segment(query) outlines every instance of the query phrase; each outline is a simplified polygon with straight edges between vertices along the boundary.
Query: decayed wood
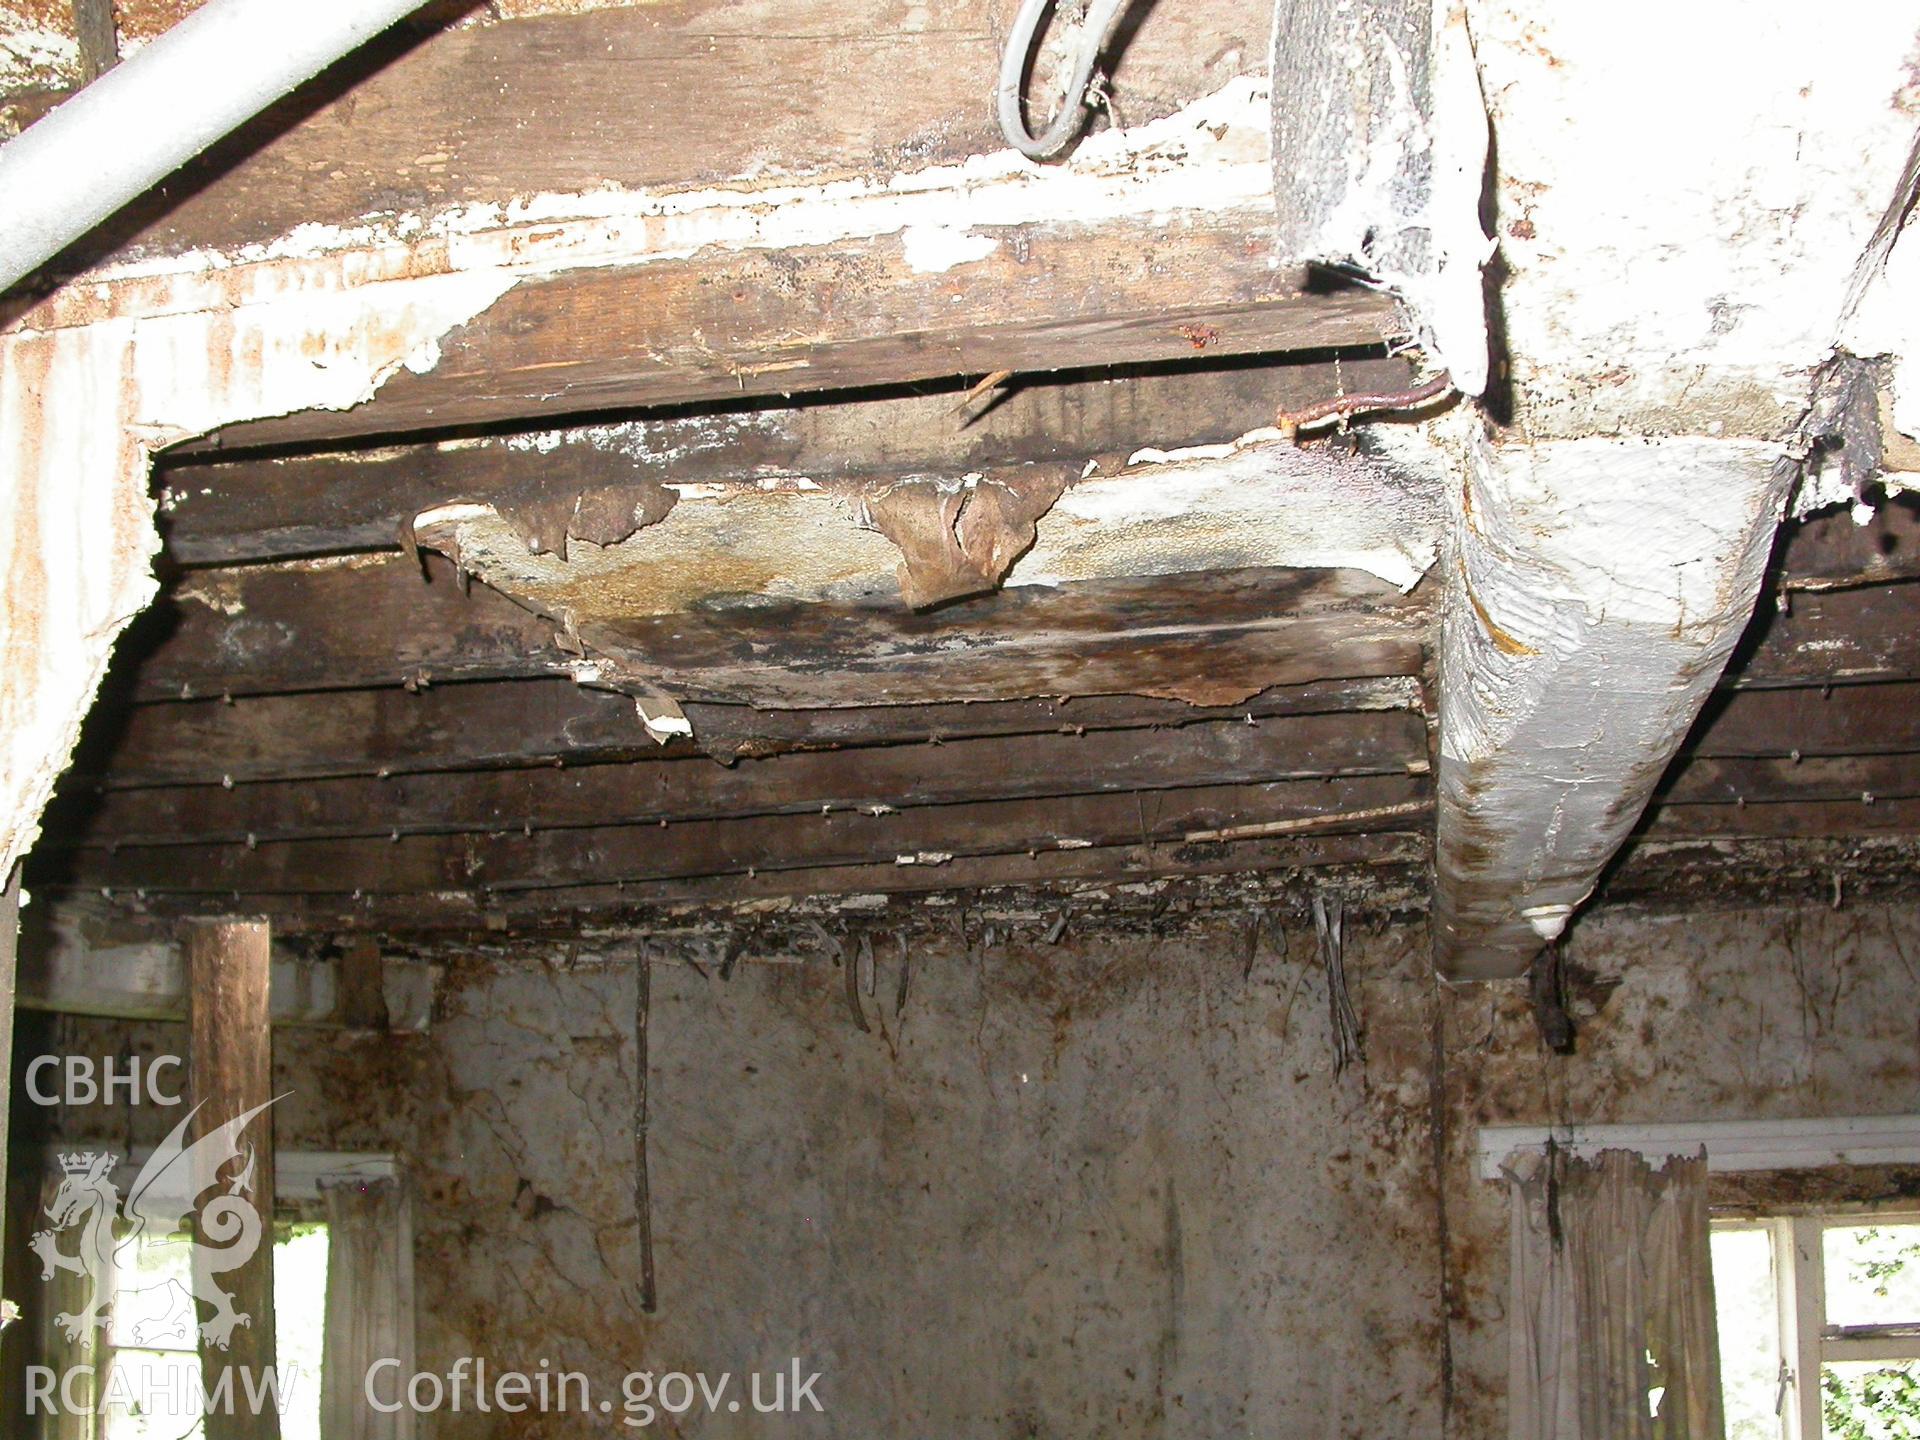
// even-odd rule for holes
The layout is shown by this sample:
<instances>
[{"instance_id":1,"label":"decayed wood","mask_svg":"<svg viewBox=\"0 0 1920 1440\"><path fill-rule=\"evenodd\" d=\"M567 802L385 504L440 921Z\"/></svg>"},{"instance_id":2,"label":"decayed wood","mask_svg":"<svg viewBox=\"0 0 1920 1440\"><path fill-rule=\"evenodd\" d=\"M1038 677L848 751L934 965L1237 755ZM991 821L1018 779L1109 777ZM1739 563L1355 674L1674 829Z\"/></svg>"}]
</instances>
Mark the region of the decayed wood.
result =
<instances>
[{"instance_id":1,"label":"decayed wood","mask_svg":"<svg viewBox=\"0 0 1920 1440\"><path fill-rule=\"evenodd\" d=\"M1239 572L1004 593L920 616L837 607L780 606L637 623L609 640L686 696L791 707L998 698L1027 694L1178 693L1151 677L1172 675L1175 685L1213 672L1241 693L1314 679L1415 673L1425 618L1425 597L1401 598L1383 584L1342 572ZM526 677L570 672L573 660L554 643L554 627L479 584L464 594L443 561L429 559L430 583L397 554L328 565L263 566L196 573L176 590L163 635L140 660L130 698L152 700L394 685L407 681ZM1920 586L1908 583L1794 597L1791 610L1757 623L1726 680L1745 688L1920 677Z\"/></svg>"},{"instance_id":2,"label":"decayed wood","mask_svg":"<svg viewBox=\"0 0 1920 1440\"><path fill-rule=\"evenodd\" d=\"M265 920L190 922L183 931L188 998L192 1097L196 1108L190 1134L196 1141L271 1102L270 933ZM202 1345L202 1364L210 1394L228 1367L237 1371L228 1382L236 1399L231 1412L206 1415L208 1440L278 1440L278 1413L270 1404L256 1417L245 1404L244 1374L276 1364L272 1224L275 1174L272 1111L268 1110L252 1119L237 1136L243 1158L229 1162L221 1178L248 1173L250 1186L234 1197L251 1206L258 1248L244 1264L217 1277L216 1283L232 1296L235 1311L250 1318L233 1329L228 1347ZM224 1234L195 1249L196 1271L208 1251L228 1242ZM216 1176L195 1174L193 1185L204 1192Z\"/></svg>"},{"instance_id":3,"label":"decayed wood","mask_svg":"<svg viewBox=\"0 0 1920 1440\"><path fill-rule=\"evenodd\" d=\"M1715 804L1661 804L1651 809L1642 832L1655 839L1727 837L1833 837L1920 834L1920 799L1875 797L1870 801L1857 796L1842 800L1800 800L1739 805Z\"/></svg>"},{"instance_id":4,"label":"decayed wood","mask_svg":"<svg viewBox=\"0 0 1920 1440\"><path fill-rule=\"evenodd\" d=\"M896 234L799 249L701 252L687 259L573 272L519 284L441 343L437 363L420 373L401 370L366 404L345 411L315 410L228 427L217 442L227 446L300 443L604 410L848 389L994 371L1037 372L1141 362L1379 344L1399 324L1389 301L1364 289L1309 290L1305 272L1273 267L1270 236L1249 211L1084 225L1033 224L998 228L994 252L951 274L918 270Z\"/></svg>"},{"instance_id":5,"label":"decayed wood","mask_svg":"<svg viewBox=\"0 0 1920 1440\"><path fill-rule=\"evenodd\" d=\"M1408 374L1405 361L1359 358L1341 363L1278 363L1063 380L1022 378L962 426L947 393L678 415L523 435L175 466L167 476L162 508L168 553L184 564L217 564L394 547L402 522L451 499L492 502L535 481L559 490L625 483L645 476L672 484L750 484L767 475L890 478L911 474L964 474L1008 465L1101 458L1115 464L1145 445L1165 449L1223 440L1270 423L1275 405L1320 399L1340 388L1392 388Z\"/></svg>"},{"instance_id":6,"label":"decayed wood","mask_svg":"<svg viewBox=\"0 0 1920 1440\"><path fill-rule=\"evenodd\" d=\"M1410 772L1426 765L1426 729L1420 717L1402 710L1367 713L1254 719L1249 715L1162 731L1117 730L950 740L936 747L911 745L783 755L724 767L699 757L637 765L302 781L297 783L123 790L56 812L46 846L236 842L643 824L741 816L892 809L1005 799L1189 788L1246 781Z\"/></svg>"},{"instance_id":7,"label":"decayed wood","mask_svg":"<svg viewBox=\"0 0 1920 1440\"><path fill-rule=\"evenodd\" d=\"M153 700L389 685L411 682L542 675L566 670L568 658L555 644L554 626L481 585L464 592L450 565L429 559L424 580L420 568L397 554L323 568L265 567L209 572L191 577L170 595L160 618L145 622L141 637L158 632L165 637L140 660L131 698Z\"/></svg>"},{"instance_id":8,"label":"decayed wood","mask_svg":"<svg viewBox=\"0 0 1920 1440\"><path fill-rule=\"evenodd\" d=\"M687 698L799 707L1083 694L1144 694L1231 705L1276 683L1416 673L1425 629L1425 600L1348 571L1244 571L1008 591L920 615L893 608L767 603L750 608L655 617L583 634L608 685L624 678ZM555 642L554 628L478 583L464 595L442 562L429 561L436 583L423 585L414 563L398 555L316 567L293 565L197 573L177 594L175 627L138 665L133 698L159 699L390 685L404 681L537 676L575 668Z\"/></svg>"},{"instance_id":9,"label":"decayed wood","mask_svg":"<svg viewBox=\"0 0 1920 1440\"><path fill-rule=\"evenodd\" d=\"M928 807L878 815L856 812L481 835L403 836L396 841L330 840L244 845L131 846L52 857L49 881L151 892L251 894L329 892L383 895L444 890L529 891L561 886L893 863L937 869L957 856L1006 855L1154 842L1182 844L1189 833L1261 821L1316 817L1329 833L1381 828L1378 815L1346 816L1422 800L1428 792L1427 777L1400 775L1210 787L1186 790ZM1400 827L1418 827L1420 818L1409 810L1398 817Z\"/></svg>"},{"instance_id":10,"label":"decayed wood","mask_svg":"<svg viewBox=\"0 0 1920 1440\"><path fill-rule=\"evenodd\" d=\"M202 784L355 775L372 776L680 757L701 750L723 759L843 746L938 742L965 737L1151 728L1247 718L1420 708L1419 684L1408 677L1381 677L1274 687L1234 707L1194 707L1183 702L1110 696L955 704L780 710L692 703L684 707L698 742L676 739L664 746L645 736L630 698L560 679L435 685L412 693L391 689L239 698L233 702L149 703L125 708L100 747L84 749L68 790Z\"/></svg>"},{"instance_id":11,"label":"decayed wood","mask_svg":"<svg viewBox=\"0 0 1920 1440\"><path fill-rule=\"evenodd\" d=\"M1308 874L1322 866L1368 874L1417 888L1431 854L1427 837L1415 827L1390 832L1291 835L1214 844L1124 843L1108 847L958 858L944 865L856 865L658 881L565 885L542 890L489 892L471 889L396 895L320 891L267 893L248 897L250 907L273 915L277 932L289 934L368 930L383 933L491 930L578 935L584 916L619 916L644 906L721 906L747 902L1019 889L1057 895L1060 904L1105 905L1111 885L1265 873ZM153 915L177 914L203 901L194 896L155 891L137 901ZM42 893L57 897L73 893L60 885L42 884ZM99 899L96 889L76 898Z\"/></svg>"}]
</instances>

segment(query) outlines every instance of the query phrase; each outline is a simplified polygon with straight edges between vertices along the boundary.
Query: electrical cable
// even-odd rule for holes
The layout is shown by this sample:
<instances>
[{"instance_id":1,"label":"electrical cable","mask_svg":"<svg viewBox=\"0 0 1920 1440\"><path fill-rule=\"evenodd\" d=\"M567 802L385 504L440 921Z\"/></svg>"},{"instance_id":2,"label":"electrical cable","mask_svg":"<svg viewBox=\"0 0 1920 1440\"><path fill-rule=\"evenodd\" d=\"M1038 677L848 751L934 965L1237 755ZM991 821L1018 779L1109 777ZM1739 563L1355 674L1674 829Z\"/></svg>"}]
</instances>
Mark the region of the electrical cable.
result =
<instances>
[{"instance_id":1,"label":"electrical cable","mask_svg":"<svg viewBox=\"0 0 1920 1440\"><path fill-rule=\"evenodd\" d=\"M1085 122L1089 91L1098 59L1130 0L1092 0L1078 37L1077 48L1069 70L1070 81L1058 113L1039 136L1032 135L1025 116L1022 94L1027 71L1042 20L1056 0L1024 0L1012 26L1002 60L997 94L999 122L1007 142L1030 158L1043 161L1058 158L1068 150Z\"/></svg>"}]
</instances>

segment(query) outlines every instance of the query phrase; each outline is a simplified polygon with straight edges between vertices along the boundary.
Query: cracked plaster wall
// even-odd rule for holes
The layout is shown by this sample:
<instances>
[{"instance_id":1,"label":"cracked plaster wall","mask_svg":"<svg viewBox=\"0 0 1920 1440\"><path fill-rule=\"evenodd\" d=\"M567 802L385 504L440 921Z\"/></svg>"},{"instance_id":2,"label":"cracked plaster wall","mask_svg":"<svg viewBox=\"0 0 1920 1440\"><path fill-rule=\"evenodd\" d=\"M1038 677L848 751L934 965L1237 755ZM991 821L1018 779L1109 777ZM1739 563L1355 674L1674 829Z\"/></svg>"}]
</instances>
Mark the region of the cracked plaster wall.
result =
<instances>
[{"instance_id":1,"label":"cracked plaster wall","mask_svg":"<svg viewBox=\"0 0 1920 1440\"><path fill-rule=\"evenodd\" d=\"M1433 1186L1432 1021L1437 1003L1444 1034L1454 1436L1504 1434L1506 1201L1472 1174L1473 1127L1482 1122L1641 1121L1900 1112L1920 1109L1920 911L1851 903L1844 911L1754 911L1660 918L1606 912L1580 926L1569 948L1579 1054L1554 1058L1539 1048L1522 984L1436 989L1423 925L1351 926L1347 965L1365 1035L1365 1065L1334 1075L1325 994L1310 932L1264 939L1248 970L1245 922L1227 917L1158 938L1074 931L1047 947L1036 926L989 946L944 939L915 946L906 1009L894 1016L898 947L881 933L867 1035L852 1027L841 973L829 963L739 964L730 982L664 961L652 969L652 1171L661 1309L650 1319L637 1310L631 1197L632 966L530 952L452 966L431 1034L413 1039L280 1030L281 1144L400 1152L417 1174L421 1364L442 1370L461 1354L530 1369L542 1356L612 1386L626 1369L766 1369L797 1353L823 1374L824 1420L780 1423L781 1434L1114 1435L1124 1436L1441 1434L1440 1245ZM162 1051L183 1043L179 1027L67 1020L58 1029L74 1049ZM428 1437L602 1434L593 1422L440 1416ZM765 1433L737 1416L682 1428L714 1437ZM122 1135L124 1116L70 1116L70 1130Z\"/></svg>"}]
</instances>

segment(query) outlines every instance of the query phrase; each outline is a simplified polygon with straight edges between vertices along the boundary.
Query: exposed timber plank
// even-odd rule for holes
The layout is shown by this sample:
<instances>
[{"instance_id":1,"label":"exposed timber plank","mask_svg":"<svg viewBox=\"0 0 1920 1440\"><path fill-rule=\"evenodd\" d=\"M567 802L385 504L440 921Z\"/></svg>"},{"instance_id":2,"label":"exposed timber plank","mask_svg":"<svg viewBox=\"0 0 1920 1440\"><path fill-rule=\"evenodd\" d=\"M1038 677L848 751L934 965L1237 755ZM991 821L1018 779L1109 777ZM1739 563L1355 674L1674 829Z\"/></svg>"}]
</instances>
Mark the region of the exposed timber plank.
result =
<instances>
[{"instance_id":1,"label":"exposed timber plank","mask_svg":"<svg viewBox=\"0 0 1920 1440\"><path fill-rule=\"evenodd\" d=\"M1264 218L1243 209L1075 225L1036 223L980 230L992 252L951 270L925 272L897 234L794 249L699 252L695 256L525 280L442 343L432 368L395 374L368 403L343 411L316 410L229 427L217 437L223 446L296 444L641 406L665 406L839 390L1006 370L1023 373L1132 363L1379 344L1399 324L1389 301L1361 288L1310 291L1305 272L1274 267Z\"/></svg>"},{"instance_id":2,"label":"exposed timber plank","mask_svg":"<svg viewBox=\"0 0 1920 1440\"><path fill-rule=\"evenodd\" d=\"M1325 834L1383 829L1382 811L1392 811L1398 828L1418 828L1429 788L1426 776L1397 775L1207 787L1188 790L927 807L879 815L856 812L484 835L402 836L395 841L323 840L246 845L130 846L47 857L49 880L123 889L200 894L338 892L384 895L452 889L539 890L559 886L895 863L937 869L955 857L1098 848L1155 842L1185 844L1188 833L1259 822L1302 821Z\"/></svg>"},{"instance_id":3,"label":"exposed timber plank","mask_svg":"<svg viewBox=\"0 0 1920 1440\"><path fill-rule=\"evenodd\" d=\"M1034 462L1100 460L1115 468L1141 446L1165 449L1225 440L1271 422L1276 406L1308 404L1342 389L1391 391L1405 383L1405 361L1361 357L1332 363L1267 363L1065 379L1015 379L989 399L961 408L954 392L642 418L570 429L316 454L260 457L173 466L166 478L162 507L168 553L181 564L224 564L394 547L402 523L448 500L498 503L542 487L554 493L651 479L670 485L751 485L769 476L897 478L909 474L953 475Z\"/></svg>"},{"instance_id":4,"label":"exposed timber plank","mask_svg":"<svg viewBox=\"0 0 1920 1440\"><path fill-rule=\"evenodd\" d=\"M1805 591L1844 589L1920 578L1920 502L1910 495L1898 495L1878 505L1868 525L1857 525L1850 510L1842 508L1785 525L1776 558L1782 588Z\"/></svg>"},{"instance_id":5,"label":"exposed timber plank","mask_svg":"<svg viewBox=\"0 0 1920 1440\"><path fill-rule=\"evenodd\" d=\"M457 78L399 93L376 52L319 113L272 116L207 162L216 171L279 124L296 152L297 180L256 158L237 167L265 185L212 179L194 196L169 195L171 230L119 229L120 260L11 314L22 331L240 310L274 330L315 295L412 321L414 303L451 318L402 344L371 401L346 388L331 405L228 427L216 444L277 444L495 423L525 417L852 388L1003 370L1017 373L1375 343L1400 325L1387 298L1274 264L1267 110L1255 52L1238 42L1183 60L1176 112L1096 138L1061 167L1034 167L990 138L991 63L974 97L957 90L953 32L910 26L883 4L871 25L821 9L814 32L773 32L749 5L727 47L711 31L714 8L685 3L470 31L519 39L494 56L456 30L414 52L458 67ZM599 120L653 130L654 156L576 169ZM993 8L979 0L959 22L967 72L992 52ZM900 52L885 83L857 97L846 86L875 46ZM739 104L742 144L713 147L711 172L686 137L709 132ZM554 96L539 117L513 111L509 73ZM951 151L925 129L932 113L971 118ZM856 115L851 139L819 107L829 93ZM342 158L381 145L380 182ZM750 83L724 65L724 49L751 46ZM498 142L456 156L466 121ZM581 68L611 65L623 80L600 88ZM649 100L635 99L677 68L683 81Z\"/></svg>"},{"instance_id":6,"label":"exposed timber plank","mask_svg":"<svg viewBox=\"0 0 1920 1440\"><path fill-rule=\"evenodd\" d=\"M1650 812L1642 828L1645 835L1658 839L1747 837L1816 838L1920 833L1920 797L1862 799L1857 795L1847 800L1796 800L1735 805L1721 804L1658 804Z\"/></svg>"},{"instance_id":7,"label":"exposed timber plank","mask_svg":"<svg viewBox=\"0 0 1920 1440\"><path fill-rule=\"evenodd\" d=\"M264 567L209 572L189 578L130 636L130 648L141 654L132 698L153 700L400 684L408 681L514 677L565 672L569 658L555 645L554 626L481 585L464 592L450 565L429 560L425 579L420 569L397 554L312 568Z\"/></svg>"},{"instance_id":8,"label":"exposed timber plank","mask_svg":"<svg viewBox=\"0 0 1920 1440\"><path fill-rule=\"evenodd\" d=\"M1879 799L1920 798L1920 753L1890 753L1886 754L1829 756L1809 754L1799 758L1684 758L1663 782L1656 799L1667 804L1766 804L1800 802L1859 802L1869 796Z\"/></svg>"},{"instance_id":9,"label":"exposed timber plank","mask_svg":"<svg viewBox=\"0 0 1920 1440\"><path fill-rule=\"evenodd\" d=\"M1320 867L1399 878L1413 893L1431 855L1426 836L1414 829L1391 833L1310 834L1206 844L1129 843L1110 847L957 858L945 865L862 865L603 885L589 882L534 891L483 892L473 888L395 895L316 891L248 896L249 907L272 915L279 934L373 931L385 934L510 930L517 934L579 934L584 914L622 915L646 906L729 906L742 902L849 901L871 914L870 899L1013 889L1035 902L1053 896L1062 908L1110 904L1109 885L1171 883L1206 877L1310 874ZM198 896L157 891L137 896L115 892L118 902L133 902L149 915L176 914L204 900ZM97 888L80 894L45 880L40 893L98 903Z\"/></svg>"},{"instance_id":10,"label":"exposed timber plank","mask_svg":"<svg viewBox=\"0 0 1920 1440\"><path fill-rule=\"evenodd\" d=\"M663 747L644 733L630 698L559 679L437 685L413 693L391 689L131 706L114 716L97 745L83 746L77 785L115 789L350 776L398 775L674 758L696 753L696 743L678 738ZM937 743L966 737L1144 729L1274 716L1421 709L1419 683L1404 676L1278 686L1234 707L1195 707L1179 701L1110 697L803 710L758 710L742 706L691 704L685 708L700 750L722 759L849 746Z\"/></svg>"},{"instance_id":11,"label":"exposed timber plank","mask_svg":"<svg viewBox=\"0 0 1920 1440\"><path fill-rule=\"evenodd\" d=\"M1743 687L1837 683L1920 677L1920 582L1904 582L1811 593L1762 596L1753 619L1728 667L1724 682Z\"/></svg>"},{"instance_id":12,"label":"exposed timber plank","mask_svg":"<svg viewBox=\"0 0 1920 1440\"><path fill-rule=\"evenodd\" d=\"M794 707L1006 699L1048 695L1143 694L1230 705L1275 684L1416 673L1426 626L1425 600L1353 571L1239 571L1006 591L923 614L890 608L769 602L735 609L651 617L604 629L600 653L619 656L629 678L687 698ZM173 628L139 661L132 687L136 700L390 685L408 678L450 680L548 675L575 667L555 642L554 627L479 584L464 595L444 563L431 561L432 584L402 555L309 566L301 564L199 572L177 590Z\"/></svg>"},{"instance_id":13,"label":"exposed timber plank","mask_svg":"<svg viewBox=\"0 0 1920 1440\"><path fill-rule=\"evenodd\" d=\"M1729 757L1873 755L1920 751L1920 684L1907 682L1719 692L1707 703L1685 748L1688 756Z\"/></svg>"},{"instance_id":14,"label":"exposed timber plank","mask_svg":"<svg viewBox=\"0 0 1920 1440\"><path fill-rule=\"evenodd\" d=\"M267 241L305 223L351 225L370 215L427 211L452 204L507 204L542 192L694 187L741 176L877 174L1001 148L991 106L1005 14L988 0L956 0L927 12L886 0L784 0L776 15L754 0L658 0L654 3L464 25L429 36L396 30L169 180L138 228L119 237L148 254ZM1272 16L1264 0L1203 0L1145 13L1115 57L1113 88L1129 124L1159 118L1243 72L1264 68Z\"/></svg>"},{"instance_id":15,"label":"exposed timber plank","mask_svg":"<svg viewBox=\"0 0 1920 1440\"><path fill-rule=\"evenodd\" d=\"M1116 730L951 740L937 747L903 746L792 754L719 766L699 757L651 764L309 781L295 783L124 790L62 806L47 825L49 849L74 845L239 842L642 824L772 814L817 814L832 810L885 810L991 800L1187 788L1257 780L1410 773L1426 766L1426 730L1421 718L1405 711L1218 721L1159 731Z\"/></svg>"}]
</instances>

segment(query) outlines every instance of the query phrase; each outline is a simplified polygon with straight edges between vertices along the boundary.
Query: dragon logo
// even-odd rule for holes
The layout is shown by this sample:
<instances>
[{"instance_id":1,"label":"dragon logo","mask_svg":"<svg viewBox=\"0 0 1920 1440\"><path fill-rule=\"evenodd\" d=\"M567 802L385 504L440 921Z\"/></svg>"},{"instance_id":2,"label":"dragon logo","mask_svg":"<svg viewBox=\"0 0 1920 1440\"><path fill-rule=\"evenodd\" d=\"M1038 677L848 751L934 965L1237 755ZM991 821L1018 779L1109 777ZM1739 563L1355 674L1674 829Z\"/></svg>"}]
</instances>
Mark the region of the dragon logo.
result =
<instances>
[{"instance_id":1,"label":"dragon logo","mask_svg":"<svg viewBox=\"0 0 1920 1440\"><path fill-rule=\"evenodd\" d=\"M205 1343L227 1350L235 1327L251 1325L251 1314L236 1312L232 1296L216 1283L218 1277L245 1264L257 1251L264 1231L255 1193L255 1159L252 1147L238 1140L247 1125L284 1095L250 1110L189 1145L184 1137L199 1106L194 1107L139 1170L123 1202L111 1176L121 1157L110 1153L61 1154L62 1181L45 1210L53 1226L35 1233L30 1244L41 1260L43 1281L65 1271L91 1281L86 1305L54 1318L69 1341L110 1322L115 1304L134 1313L119 1315L137 1345L188 1337L194 1324L196 1299L211 1307L212 1316L197 1328ZM140 1288L142 1248L184 1244L191 1246L191 1292L171 1278ZM59 1235L76 1227L80 1233L77 1251L60 1250Z\"/></svg>"}]
</instances>

